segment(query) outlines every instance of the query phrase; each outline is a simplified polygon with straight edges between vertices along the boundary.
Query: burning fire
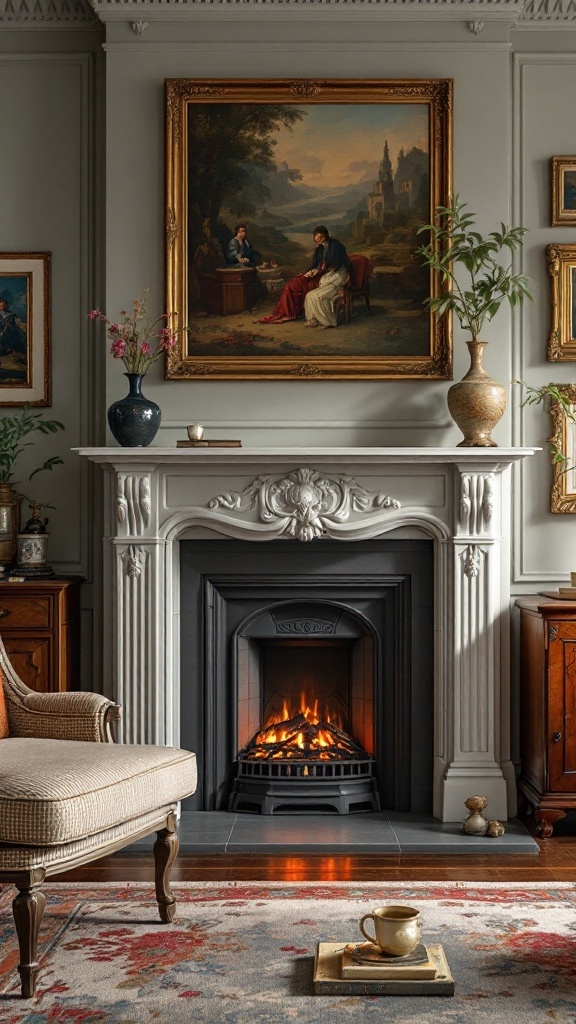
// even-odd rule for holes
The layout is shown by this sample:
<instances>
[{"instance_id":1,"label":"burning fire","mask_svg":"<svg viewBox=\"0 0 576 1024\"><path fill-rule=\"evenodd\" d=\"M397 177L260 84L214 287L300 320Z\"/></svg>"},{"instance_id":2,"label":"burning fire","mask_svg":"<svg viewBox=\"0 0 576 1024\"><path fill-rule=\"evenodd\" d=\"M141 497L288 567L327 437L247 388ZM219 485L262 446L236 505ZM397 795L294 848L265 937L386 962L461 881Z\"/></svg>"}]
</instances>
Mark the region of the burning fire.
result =
<instances>
[{"instance_id":1,"label":"burning fire","mask_svg":"<svg viewBox=\"0 0 576 1024\"><path fill-rule=\"evenodd\" d=\"M284 699L282 711L271 717L264 729L257 733L249 744L244 756L257 759L277 759L324 760L328 761L358 757L366 757L365 751L358 747L347 733L343 731L341 718L338 714L332 715L327 711L323 712L324 717L320 716L317 699L311 708L305 694L301 695L300 710L295 712Z\"/></svg>"}]
</instances>

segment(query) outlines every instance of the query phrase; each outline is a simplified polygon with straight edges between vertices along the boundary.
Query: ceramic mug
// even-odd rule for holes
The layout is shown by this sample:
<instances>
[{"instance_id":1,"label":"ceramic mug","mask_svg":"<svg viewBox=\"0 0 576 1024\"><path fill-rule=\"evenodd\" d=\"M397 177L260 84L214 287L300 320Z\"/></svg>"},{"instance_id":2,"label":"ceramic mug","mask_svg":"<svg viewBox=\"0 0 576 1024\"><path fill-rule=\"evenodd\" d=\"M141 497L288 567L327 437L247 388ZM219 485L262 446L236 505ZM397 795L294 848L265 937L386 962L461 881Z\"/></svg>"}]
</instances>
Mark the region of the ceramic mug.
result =
<instances>
[{"instance_id":1,"label":"ceramic mug","mask_svg":"<svg viewBox=\"0 0 576 1024\"><path fill-rule=\"evenodd\" d=\"M382 951L390 955L397 956L407 955L413 951L420 941L421 933L420 911L406 906L385 906L377 909L363 916L359 923L360 930L367 940L380 947ZM370 935L364 927L364 922L371 918L374 925L374 936Z\"/></svg>"}]
</instances>

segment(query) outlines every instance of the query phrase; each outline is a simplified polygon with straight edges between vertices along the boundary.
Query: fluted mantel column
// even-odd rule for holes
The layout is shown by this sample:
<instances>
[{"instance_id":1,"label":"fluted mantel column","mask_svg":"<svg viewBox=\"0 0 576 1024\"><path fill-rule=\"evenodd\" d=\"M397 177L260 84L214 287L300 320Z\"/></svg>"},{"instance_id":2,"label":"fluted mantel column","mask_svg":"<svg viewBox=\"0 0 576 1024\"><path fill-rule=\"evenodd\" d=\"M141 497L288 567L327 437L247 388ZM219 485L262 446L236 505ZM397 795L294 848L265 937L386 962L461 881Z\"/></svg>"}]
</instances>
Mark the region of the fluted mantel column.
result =
<instances>
[{"instance_id":1,"label":"fluted mantel column","mask_svg":"<svg viewBox=\"0 0 576 1024\"><path fill-rule=\"evenodd\" d=\"M389 535L429 537L435 548L435 631L434 814L444 821L463 819L465 799L476 791L488 797L490 814L502 819L515 810L514 774L509 757L508 617L510 604L508 534L509 526L510 465L533 453L533 449L348 448L134 449L79 449L79 454L101 463L106 474L105 555L105 661L110 695L124 706L123 737L126 741L178 744L180 726L179 595L179 538L198 536L198 527L214 536L248 540L258 544L279 538L298 545L325 538L359 542Z\"/></svg>"},{"instance_id":2,"label":"fluted mantel column","mask_svg":"<svg viewBox=\"0 0 576 1024\"><path fill-rule=\"evenodd\" d=\"M490 816L499 818L508 814L507 783L500 760L500 702L502 681L501 648L502 629L508 629L509 595L502 589L502 473L489 463L480 470L476 462L470 463L464 460L455 467L454 502L454 530L451 542L452 614L449 620L453 629L453 640L451 644L453 675L453 695L444 708L453 710L451 726L447 735L447 751L449 758L443 790L442 818L449 820L465 814L462 810L465 799L477 791L489 798ZM506 691L508 695L510 682L506 679Z\"/></svg>"}]
</instances>

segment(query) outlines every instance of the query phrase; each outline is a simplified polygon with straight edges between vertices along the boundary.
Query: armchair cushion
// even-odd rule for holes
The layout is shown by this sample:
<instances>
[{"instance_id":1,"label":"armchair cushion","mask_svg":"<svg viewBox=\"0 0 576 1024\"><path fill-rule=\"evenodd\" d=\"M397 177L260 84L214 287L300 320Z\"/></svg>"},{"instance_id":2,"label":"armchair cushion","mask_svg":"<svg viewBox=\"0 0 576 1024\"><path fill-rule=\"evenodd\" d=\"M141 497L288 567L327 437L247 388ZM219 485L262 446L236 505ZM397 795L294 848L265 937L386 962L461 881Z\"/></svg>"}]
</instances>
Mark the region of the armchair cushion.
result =
<instances>
[{"instance_id":1,"label":"armchair cushion","mask_svg":"<svg viewBox=\"0 0 576 1024\"><path fill-rule=\"evenodd\" d=\"M121 824L130 819L172 804L194 791L196 786L196 756L182 749L149 745L118 745L79 741L10 737L0 741L0 842L38 846L51 846L75 841Z\"/></svg>"},{"instance_id":2,"label":"armchair cushion","mask_svg":"<svg viewBox=\"0 0 576 1024\"><path fill-rule=\"evenodd\" d=\"M9 734L9 726L7 705L4 688L4 677L0 666L0 739L6 738Z\"/></svg>"}]
</instances>

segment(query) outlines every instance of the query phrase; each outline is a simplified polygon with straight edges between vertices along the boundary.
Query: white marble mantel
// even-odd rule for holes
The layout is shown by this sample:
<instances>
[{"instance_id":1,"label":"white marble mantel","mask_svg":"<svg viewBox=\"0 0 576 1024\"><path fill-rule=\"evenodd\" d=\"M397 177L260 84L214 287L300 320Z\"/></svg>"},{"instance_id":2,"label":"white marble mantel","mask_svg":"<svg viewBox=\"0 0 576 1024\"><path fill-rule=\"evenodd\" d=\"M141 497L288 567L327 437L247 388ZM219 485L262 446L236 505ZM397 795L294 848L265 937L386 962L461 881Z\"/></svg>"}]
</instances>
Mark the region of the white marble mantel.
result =
<instances>
[{"instance_id":1,"label":"white marble mantel","mask_svg":"<svg viewBox=\"0 0 576 1024\"><path fill-rule=\"evenodd\" d=\"M123 737L124 741L178 744L180 723L179 602L179 539L215 535L261 542L284 537L287 543L304 543L317 536L350 541L372 539L392 533L430 538L435 548L435 655L434 814L443 821L461 820L464 800L475 791L488 796L490 816L505 819L515 811L515 776L510 754L509 675L509 606L510 466L535 451L527 448L124 448L76 448L79 455L101 464L105 473L104 501L105 599L104 617L105 677L111 680L108 693L124 707Z\"/></svg>"}]
</instances>

